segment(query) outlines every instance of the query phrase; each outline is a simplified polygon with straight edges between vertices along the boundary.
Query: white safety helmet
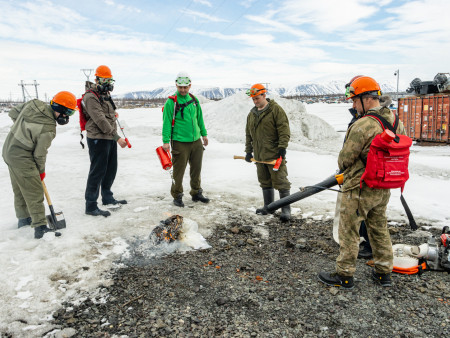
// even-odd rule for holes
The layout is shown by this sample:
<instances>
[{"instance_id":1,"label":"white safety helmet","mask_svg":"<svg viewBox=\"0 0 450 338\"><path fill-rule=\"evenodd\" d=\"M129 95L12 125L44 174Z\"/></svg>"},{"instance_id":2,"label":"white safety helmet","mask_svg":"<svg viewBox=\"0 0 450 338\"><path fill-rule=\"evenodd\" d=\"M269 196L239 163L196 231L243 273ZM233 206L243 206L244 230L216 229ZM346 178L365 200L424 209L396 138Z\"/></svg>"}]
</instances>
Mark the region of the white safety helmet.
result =
<instances>
[{"instance_id":1,"label":"white safety helmet","mask_svg":"<svg viewBox=\"0 0 450 338\"><path fill-rule=\"evenodd\" d=\"M191 84L191 80L189 75L187 72L181 71L183 72L179 72L177 76L175 81L177 86L188 86Z\"/></svg>"}]
</instances>

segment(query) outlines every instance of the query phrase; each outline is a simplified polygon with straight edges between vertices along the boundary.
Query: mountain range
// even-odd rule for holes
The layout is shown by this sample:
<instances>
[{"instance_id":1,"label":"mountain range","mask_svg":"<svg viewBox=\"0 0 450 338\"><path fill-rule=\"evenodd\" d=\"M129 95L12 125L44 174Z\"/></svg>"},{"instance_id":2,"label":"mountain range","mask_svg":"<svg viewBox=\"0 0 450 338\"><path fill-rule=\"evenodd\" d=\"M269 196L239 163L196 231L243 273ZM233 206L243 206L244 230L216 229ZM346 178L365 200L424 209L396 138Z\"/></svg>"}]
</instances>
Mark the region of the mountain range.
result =
<instances>
[{"instance_id":1,"label":"mountain range","mask_svg":"<svg viewBox=\"0 0 450 338\"><path fill-rule=\"evenodd\" d=\"M273 94L281 96L318 95L343 94L346 81L332 81L324 84L311 82L291 86L281 87L269 87L269 94ZM239 87L209 87L195 86L193 85L190 92L196 95L200 95L210 99L222 99L230 96L242 91L245 91L249 88ZM129 92L124 94L119 94L114 96L115 98L124 99L145 99L166 98L170 95L173 95L176 90L174 86L168 87L161 87L153 90ZM381 84L382 92L395 92L395 88L391 85L385 84Z\"/></svg>"}]
</instances>

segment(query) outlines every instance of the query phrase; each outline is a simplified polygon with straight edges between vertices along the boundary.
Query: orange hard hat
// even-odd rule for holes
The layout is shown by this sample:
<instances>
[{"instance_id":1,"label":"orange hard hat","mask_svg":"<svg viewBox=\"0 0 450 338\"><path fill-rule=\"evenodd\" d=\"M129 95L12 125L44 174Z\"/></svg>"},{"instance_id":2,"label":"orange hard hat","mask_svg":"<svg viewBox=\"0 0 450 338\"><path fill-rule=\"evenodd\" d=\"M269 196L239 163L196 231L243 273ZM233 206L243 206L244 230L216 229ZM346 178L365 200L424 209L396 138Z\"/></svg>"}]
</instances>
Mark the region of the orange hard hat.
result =
<instances>
[{"instance_id":1,"label":"orange hard hat","mask_svg":"<svg viewBox=\"0 0 450 338\"><path fill-rule=\"evenodd\" d=\"M97 67L95 75L96 77L107 78L112 78L112 74L110 69L108 66L104 65L101 65Z\"/></svg>"},{"instance_id":2,"label":"orange hard hat","mask_svg":"<svg viewBox=\"0 0 450 338\"><path fill-rule=\"evenodd\" d=\"M76 110L77 108L77 100L75 95L67 91L62 91L60 92L59 92L53 97L52 102L65 107L71 110Z\"/></svg>"},{"instance_id":3,"label":"orange hard hat","mask_svg":"<svg viewBox=\"0 0 450 338\"><path fill-rule=\"evenodd\" d=\"M258 83L259 84L255 84L247 91L247 95L253 98L259 95L267 92L267 90L263 85Z\"/></svg>"},{"instance_id":4,"label":"orange hard hat","mask_svg":"<svg viewBox=\"0 0 450 338\"><path fill-rule=\"evenodd\" d=\"M365 76L363 75L356 75L358 76L354 76L345 86L345 88L346 88L350 87L351 83L358 78Z\"/></svg>"},{"instance_id":5,"label":"orange hard hat","mask_svg":"<svg viewBox=\"0 0 450 338\"><path fill-rule=\"evenodd\" d=\"M346 92L345 94L347 100L363 94L370 94L376 96L381 96L381 90L379 85L373 78L366 76L358 77L351 82L350 86L346 88Z\"/></svg>"}]
</instances>

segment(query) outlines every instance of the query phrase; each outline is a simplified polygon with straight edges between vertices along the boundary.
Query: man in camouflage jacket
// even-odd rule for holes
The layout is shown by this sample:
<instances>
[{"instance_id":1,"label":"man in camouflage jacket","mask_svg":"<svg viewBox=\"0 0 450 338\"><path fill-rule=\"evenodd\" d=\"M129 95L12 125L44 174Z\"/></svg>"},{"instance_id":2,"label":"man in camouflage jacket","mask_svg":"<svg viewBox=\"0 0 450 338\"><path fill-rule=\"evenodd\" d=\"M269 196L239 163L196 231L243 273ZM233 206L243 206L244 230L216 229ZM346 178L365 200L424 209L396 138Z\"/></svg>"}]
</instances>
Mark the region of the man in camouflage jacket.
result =
<instances>
[{"instance_id":1,"label":"man in camouflage jacket","mask_svg":"<svg viewBox=\"0 0 450 338\"><path fill-rule=\"evenodd\" d=\"M361 77L353 81L351 87L354 91L350 97L353 101L353 106L361 117L347 130L345 142L338 158L339 169L344 173L344 182L342 188L342 198L340 210L339 233L340 253L336 261L336 269L335 273L320 272L318 276L320 281L328 285L344 287L349 289L354 287L353 276L355 272L360 238L359 232L361 221L365 222L372 247L375 269L372 274L372 278L384 286L391 286L390 274L393 267L393 256L391 240L387 225L386 209L390 196L390 190L370 188L364 183L360 186L360 181L365 169L367 158L371 143L375 136L382 133L383 129L378 121L371 117L363 117L369 113L377 113L387 120L390 124L394 124L395 116L389 108L380 106L380 98L381 92L378 84L372 79L368 77ZM405 135L405 128L400 120L396 133ZM362 82L366 86L359 86Z\"/></svg>"}]
</instances>

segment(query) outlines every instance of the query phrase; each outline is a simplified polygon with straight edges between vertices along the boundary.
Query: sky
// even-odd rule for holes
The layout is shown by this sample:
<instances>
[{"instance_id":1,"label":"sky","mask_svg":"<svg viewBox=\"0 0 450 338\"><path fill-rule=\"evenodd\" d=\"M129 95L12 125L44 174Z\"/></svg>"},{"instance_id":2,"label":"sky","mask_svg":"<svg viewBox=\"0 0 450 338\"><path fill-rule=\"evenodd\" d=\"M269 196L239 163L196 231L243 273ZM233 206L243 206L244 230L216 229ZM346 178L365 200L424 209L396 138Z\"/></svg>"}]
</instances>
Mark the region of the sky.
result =
<instances>
[{"instance_id":1,"label":"sky","mask_svg":"<svg viewBox=\"0 0 450 338\"><path fill-rule=\"evenodd\" d=\"M79 96L83 93L86 77L80 69L93 69L102 64L109 66L116 81L114 93L121 94L132 91L147 90L173 85L178 71L188 71L195 86L240 87L262 82L275 86L286 86L309 82L326 82L334 80L348 80L355 75L362 74L374 77L378 82L390 84L396 88L398 78L400 89L405 89L415 77L431 81L438 72L450 72L450 20L444 19L450 11L450 0L380 0L376 2L367 0L283 0L273 1L251 0L171 0L167 1L145 0L32 0L0 0L0 99L22 99L22 89L18 84L22 81L30 84L37 80L40 99L50 98L59 90L68 90ZM27 86L28 92L34 96L34 87Z\"/></svg>"}]
</instances>

